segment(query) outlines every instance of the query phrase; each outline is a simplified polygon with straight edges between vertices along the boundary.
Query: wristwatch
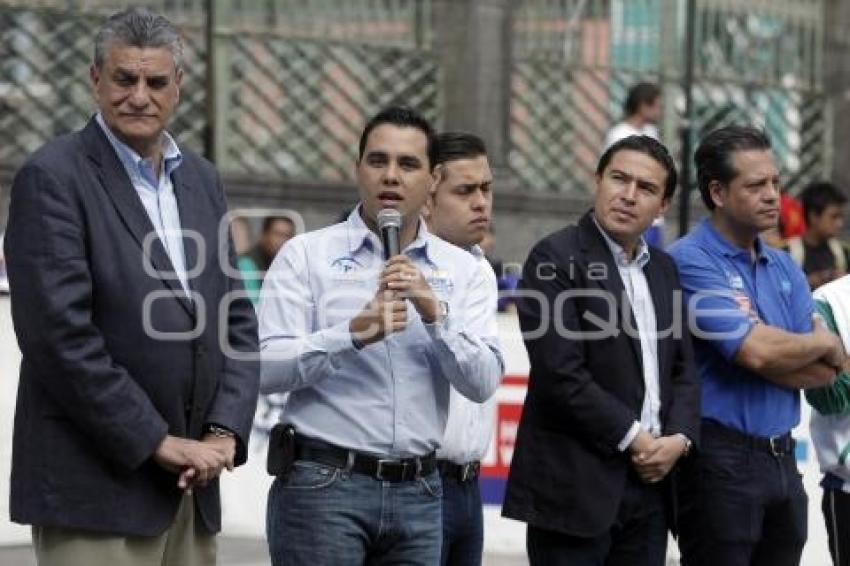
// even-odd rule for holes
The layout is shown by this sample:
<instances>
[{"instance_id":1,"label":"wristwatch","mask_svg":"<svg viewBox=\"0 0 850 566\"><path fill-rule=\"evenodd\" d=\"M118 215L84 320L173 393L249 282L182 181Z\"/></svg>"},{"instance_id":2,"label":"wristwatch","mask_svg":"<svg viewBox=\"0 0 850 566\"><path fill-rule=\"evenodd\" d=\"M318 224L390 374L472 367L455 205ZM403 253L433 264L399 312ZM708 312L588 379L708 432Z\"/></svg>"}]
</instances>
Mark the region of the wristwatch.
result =
<instances>
[{"instance_id":1,"label":"wristwatch","mask_svg":"<svg viewBox=\"0 0 850 566\"><path fill-rule=\"evenodd\" d=\"M449 302L440 300L438 307L438 314L437 321L443 321L448 317L449 313Z\"/></svg>"},{"instance_id":2,"label":"wristwatch","mask_svg":"<svg viewBox=\"0 0 850 566\"><path fill-rule=\"evenodd\" d=\"M686 435L682 433L676 434L681 438L684 444L684 448L682 453L682 457L686 457L691 453L693 443Z\"/></svg>"},{"instance_id":3,"label":"wristwatch","mask_svg":"<svg viewBox=\"0 0 850 566\"><path fill-rule=\"evenodd\" d=\"M235 433L226 428L217 425L211 424L206 427L206 432L218 438L235 438Z\"/></svg>"}]
</instances>

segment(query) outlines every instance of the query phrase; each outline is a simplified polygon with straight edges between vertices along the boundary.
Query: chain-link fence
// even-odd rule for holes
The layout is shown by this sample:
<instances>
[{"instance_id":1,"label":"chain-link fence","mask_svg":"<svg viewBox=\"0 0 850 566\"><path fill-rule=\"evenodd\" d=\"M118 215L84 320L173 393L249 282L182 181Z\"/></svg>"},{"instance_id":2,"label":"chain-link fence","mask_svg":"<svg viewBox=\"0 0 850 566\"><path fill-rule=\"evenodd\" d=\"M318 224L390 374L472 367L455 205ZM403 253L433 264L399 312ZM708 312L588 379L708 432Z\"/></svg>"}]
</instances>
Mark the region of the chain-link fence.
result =
<instances>
[{"instance_id":1,"label":"chain-link fence","mask_svg":"<svg viewBox=\"0 0 850 566\"><path fill-rule=\"evenodd\" d=\"M185 77L173 130L181 141L209 155L226 174L248 178L351 181L358 135L366 118L387 103L400 102L417 106L440 127L447 85L441 67L446 57L464 57L439 45L433 0L161 0L139 2L167 15L182 28L186 42ZM621 107L628 87L639 80L657 81L663 88L666 110L661 125L662 139L678 156L681 124L686 120L682 87L685 0L517 0L508 4L513 23L505 30L514 52L508 70L507 153L503 158L522 190L584 194L592 184L593 171L606 130L621 117ZM754 123L767 129L792 190L829 168L830 109L823 88L823 0L697 0L693 130L695 138L715 127L732 122ZM88 79L94 30L105 15L132 3L104 0L0 1L0 127L5 141L0 146L0 168L12 168L47 139L82 126L94 110Z\"/></svg>"},{"instance_id":2,"label":"chain-link fence","mask_svg":"<svg viewBox=\"0 0 850 566\"><path fill-rule=\"evenodd\" d=\"M365 120L382 106L397 101L416 106L434 121L440 118L440 73L431 49L430 3L422 0L272 0L159 1L137 3L162 12L180 26L186 43L181 99L172 128L179 140L200 151L216 148L213 156L221 169L230 174L276 178L342 180L351 178L357 138ZM0 145L0 164L13 166L48 139L81 127L94 111L88 76L95 30L106 15L131 3L102 1L0 2L0 129L8 142ZM207 29L208 16L215 23Z\"/></svg>"},{"instance_id":3,"label":"chain-link fence","mask_svg":"<svg viewBox=\"0 0 850 566\"><path fill-rule=\"evenodd\" d=\"M643 80L656 81L662 86L667 110L661 127L662 139L681 160L679 134L686 117L682 81L685 70L684 45L685 2L681 0L523 0L514 17L514 61L512 69L510 163L521 185L531 190L581 192L591 187L594 168L607 129L622 117L622 104L629 86ZM823 90L822 71L824 2L697 0L692 129L695 139L713 129L733 122L754 124L768 131L790 188L796 189L808 180L826 175L829 165L829 108Z\"/></svg>"}]
</instances>

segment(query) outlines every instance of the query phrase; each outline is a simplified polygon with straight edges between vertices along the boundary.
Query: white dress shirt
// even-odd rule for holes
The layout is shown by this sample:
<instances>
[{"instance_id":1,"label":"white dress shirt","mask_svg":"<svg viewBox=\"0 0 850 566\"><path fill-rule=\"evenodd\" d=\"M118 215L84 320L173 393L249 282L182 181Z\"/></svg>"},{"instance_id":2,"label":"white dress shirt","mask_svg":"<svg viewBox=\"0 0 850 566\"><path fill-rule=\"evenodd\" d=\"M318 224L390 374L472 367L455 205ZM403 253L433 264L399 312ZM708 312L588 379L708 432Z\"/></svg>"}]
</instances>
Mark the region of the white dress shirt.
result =
<instances>
[{"instance_id":1,"label":"white dress shirt","mask_svg":"<svg viewBox=\"0 0 850 566\"><path fill-rule=\"evenodd\" d=\"M644 239L640 239L633 260L629 261L623 248L608 235L593 218L596 225L611 251L633 312L637 329L640 345L643 370L644 392L640 421L634 423L617 447L621 451L626 451L642 429L657 437L661 436L659 370L657 340L657 324L654 305L643 269L650 259L650 250Z\"/></svg>"},{"instance_id":2,"label":"white dress shirt","mask_svg":"<svg viewBox=\"0 0 850 566\"><path fill-rule=\"evenodd\" d=\"M482 403L475 403L464 397L452 388L450 393L448 418L442 444L437 453L438 458L447 460L460 465L482 460L487 453L493 432L496 415L496 398L492 397ZM490 297L487 302L492 304L492 309L485 323L488 335L497 335L497 323L496 318L498 294L496 277L492 267L478 245L469 250L476 258L478 267L487 279Z\"/></svg>"}]
</instances>

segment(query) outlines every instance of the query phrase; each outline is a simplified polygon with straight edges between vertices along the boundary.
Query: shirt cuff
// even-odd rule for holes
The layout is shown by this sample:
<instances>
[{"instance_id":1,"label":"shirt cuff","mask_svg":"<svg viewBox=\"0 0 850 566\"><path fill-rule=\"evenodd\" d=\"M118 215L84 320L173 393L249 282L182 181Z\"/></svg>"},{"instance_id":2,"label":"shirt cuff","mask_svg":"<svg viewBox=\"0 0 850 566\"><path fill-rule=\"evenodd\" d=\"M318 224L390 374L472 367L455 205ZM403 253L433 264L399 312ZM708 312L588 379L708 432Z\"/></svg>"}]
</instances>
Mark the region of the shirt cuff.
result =
<instances>
[{"instance_id":1,"label":"shirt cuff","mask_svg":"<svg viewBox=\"0 0 850 566\"><path fill-rule=\"evenodd\" d=\"M423 325L426 331L433 340L443 340L449 331L449 315L431 323L427 323L423 321Z\"/></svg>"},{"instance_id":2,"label":"shirt cuff","mask_svg":"<svg viewBox=\"0 0 850 566\"><path fill-rule=\"evenodd\" d=\"M338 356L348 352L357 351L353 336L349 328L349 322L345 321L335 326L329 328L319 333L320 339L316 349L327 353L331 360Z\"/></svg>"},{"instance_id":3,"label":"shirt cuff","mask_svg":"<svg viewBox=\"0 0 850 566\"><path fill-rule=\"evenodd\" d=\"M620 442L617 447L620 452L626 452L641 430L640 425L636 420L630 428L624 437Z\"/></svg>"}]
</instances>

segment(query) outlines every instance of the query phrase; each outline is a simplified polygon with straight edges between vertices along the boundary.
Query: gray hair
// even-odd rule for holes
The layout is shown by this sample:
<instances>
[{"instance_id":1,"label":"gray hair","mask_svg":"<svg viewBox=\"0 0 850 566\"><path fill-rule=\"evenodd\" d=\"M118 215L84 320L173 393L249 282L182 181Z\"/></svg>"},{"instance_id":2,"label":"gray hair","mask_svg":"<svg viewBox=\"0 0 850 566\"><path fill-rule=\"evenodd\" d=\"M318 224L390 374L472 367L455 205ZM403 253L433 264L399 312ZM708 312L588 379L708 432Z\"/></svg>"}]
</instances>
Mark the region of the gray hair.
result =
<instances>
[{"instance_id":1,"label":"gray hair","mask_svg":"<svg viewBox=\"0 0 850 566\"><path fill-rule=\"evenodd\" d=\"M102 68L107 49L113 43L142 48L167 48L172 54L176 70L181 67L183 52L183 43L179 32L176 28L168 19L143 7L134 7L115 13L107 19L98 31L95 38L94 53L94 64L98 69Z\"/></svg>"}]
</instances>

